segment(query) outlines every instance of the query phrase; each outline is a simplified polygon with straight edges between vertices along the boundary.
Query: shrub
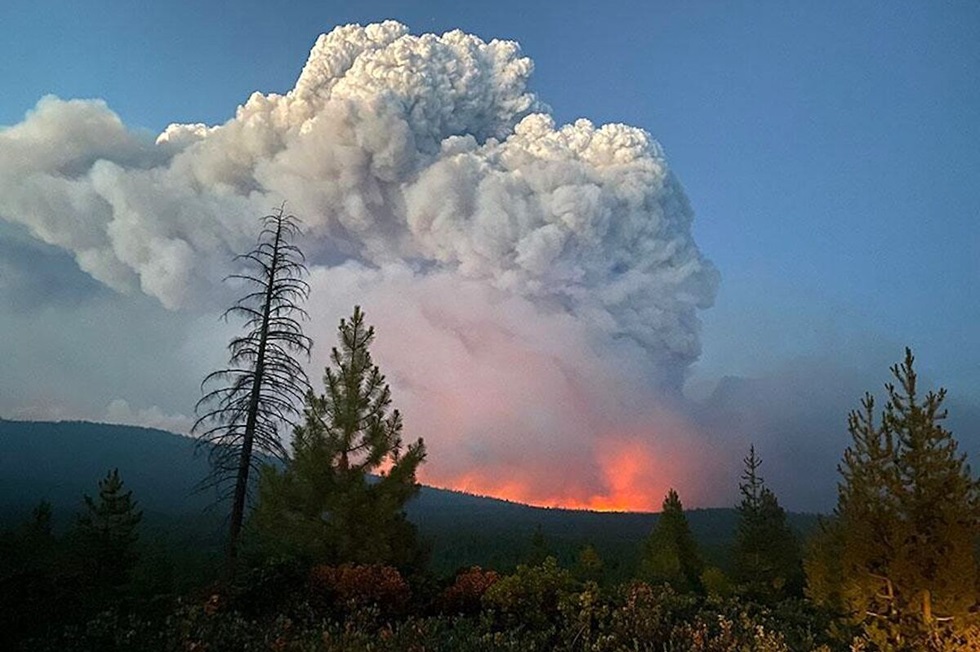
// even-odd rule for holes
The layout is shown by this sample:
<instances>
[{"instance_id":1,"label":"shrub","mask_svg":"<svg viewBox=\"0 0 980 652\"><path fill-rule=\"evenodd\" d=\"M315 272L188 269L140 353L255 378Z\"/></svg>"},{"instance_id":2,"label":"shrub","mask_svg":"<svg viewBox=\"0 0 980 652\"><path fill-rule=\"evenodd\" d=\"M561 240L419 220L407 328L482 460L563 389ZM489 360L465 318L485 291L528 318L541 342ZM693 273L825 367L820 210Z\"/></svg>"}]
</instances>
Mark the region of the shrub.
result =
<instances>
[{"instance_id":1,"label":"shrub","mask_svg":"<svg viewBox=\"0 0 980 652\"><path fill-rule=\"evenodd\" d=\"M756 624L746 617L734 620L719 614L713 619L699 615L692 621L678 624L671 634L670 650L690 652L791 652L782 635L767 629L762 624Z\"/></svg>"},{"instance_id":2,"label":"shrub","mask_svg":"<svg viewBox=\"0 0 980 652\"><path fill-rule=\"evenodd\" d=\"M442 612L452 614L474 615L479 613L483 596L500 578L500 574L492 570L484 570L479 567L472 567L458 573L453 584L446 588L439 596L438 605Z\"/></svg>"},{"instance_id":3,"label":"shrub","mask_svg":"<svg viewBox=\"0 0 980 652\"><path fill-rule=\"evenodd\" d=\"M652 586L640 580L618 587L614 595L605 637L603 650L625 649L661 649L668 639L675 622L693 612L696 606L696 599L689 595L679 594L667 585Z\"/></svg>"},{"instance_id":4,"label":"shrub","mask_svg":"<svg viewBox=\"0 0 980 652\"><path fill-rule=\"evenodd\" d=\"M603 598L597 582L588 580L578 593L562 595L560 602L560 610L562 614L562 622L559 637L567 649L579 649L600 652L609 649L605 645L610 637L604 633L607 628L611 608L609 602Z\"/></svg>"},{"instance_id":5,"label":"shrub","mask_svg":"<svg viewBox=\"0 0 980 652\"><path fill-rule=\"evenodd\" d=\"M310 570L308 584L311 602L317 605L347 611L362 607L377 606L383 613L395 613L403 611L411 598L411 589L397 569L390 566L373 564L369 565L345 564L340 566L317 565Z\"/></svg>"},{"instance_id":6,"label":"shrub","mask_svg":"<svg viewBox=\"0 0 980 652\"><path fill-rule=\"evenodd\" d=\"M208 594L209 599L213 594L227 609L239 611L247 618L259 618L281 611L301 598L306 570L305 564L300 560L289 557L282 557L267 560L239 575L234 585L223 589L216 585Z\"/></svg>"},{"instance_id":7,"label":"shrub","mask_svg":"<svg viewBox=\"0 0 980 652\"><path fill-rule=\"evenodd\" d=\"M710 596L721 598L729 597L733 592L732 586L730 580L720 568L713 566L709 566L703 571L700 578L706 593Z\"/></svg>"},{"instance_id":8,"label":"shrub","mask_svg":"<svg viewBox=\"0 0 980 652\"><path fill-rule=\"evenodd\" d=\"M549 557L541 565L533 566L519 565L514 574L502 578L491 586L483 596L483 605L489 611L488 615L497 626L518 626L523 624L532 629L540 629L558 621L560 599L563 594L571 592L573 581L569 572L559 567L555 558Z\"/></svg>"}]
</instances>

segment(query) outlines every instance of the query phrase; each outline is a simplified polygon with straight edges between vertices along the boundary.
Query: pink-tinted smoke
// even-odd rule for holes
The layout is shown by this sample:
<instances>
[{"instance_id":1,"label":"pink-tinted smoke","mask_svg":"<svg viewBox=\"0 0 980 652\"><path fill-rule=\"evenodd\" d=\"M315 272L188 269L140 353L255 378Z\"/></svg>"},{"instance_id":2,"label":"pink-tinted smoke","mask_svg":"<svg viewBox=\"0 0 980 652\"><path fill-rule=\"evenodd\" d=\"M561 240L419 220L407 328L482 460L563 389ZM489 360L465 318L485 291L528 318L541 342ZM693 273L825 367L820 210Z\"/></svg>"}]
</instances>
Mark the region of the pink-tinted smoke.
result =
<instances>
[{"instance_id":1,"label":"pink-tinted smoke","mask_svg":"<svg viewBox=\"0 0 980 652\"><path fill-rule=\"evenodd\" d=\"M677 488L688 506L717 504L726 490L717 486L718 454L692 424L644 379L642 350L602 347L586 326L561 311L544 311L527 300L449 275L418 276L405 269L381 271L350 267L318 271L314 274L315 302L324 317L314 316L316 324L335 324L353 300L360 301L378 334L371 351L392 385L395 404L405 414L405 440L424 437L429 455L419 477L425 483L537 505L602 510L656 511L669 487ZM317 341L332 341L335 335L321 332Z\"/></svg>"}]
</instances>

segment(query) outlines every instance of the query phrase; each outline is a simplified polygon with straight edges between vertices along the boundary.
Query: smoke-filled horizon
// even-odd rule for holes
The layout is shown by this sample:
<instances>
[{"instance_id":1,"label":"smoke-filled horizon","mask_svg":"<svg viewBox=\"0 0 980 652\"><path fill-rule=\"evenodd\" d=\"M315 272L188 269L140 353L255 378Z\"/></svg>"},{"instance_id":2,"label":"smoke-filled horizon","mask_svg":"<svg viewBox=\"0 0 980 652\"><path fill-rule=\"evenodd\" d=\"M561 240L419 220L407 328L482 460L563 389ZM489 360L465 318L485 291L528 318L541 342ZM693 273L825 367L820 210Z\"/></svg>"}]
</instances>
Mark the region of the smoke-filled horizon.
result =
<instances>
[{"instance_id":1,"label":"smoke-filled horizon","mask_svg":"<svg viewBox=\"0 0 980 652\"><path fill-rule=\"evenodd\" d=\"M865 391L879 388L901 348L863 352L880 372L868 386L865 366L851 374L824 360L799 364L757 381L724 380L704 401L684 397L683 388L701 352L700 314L714 304L722 277L693 238L694 211L660 144L642 127L577 120L560 125L547 101L532 91L533 62L513 40L487 40L459 31L413 35L404 24L389 22L339 27L318 37L293 88L281 94L256 91L221 124L172 124L157 134L129 126L103 101L43 97L21 122L0 130L0 289L13 309L0 316L4 330L32 336L0 345L12 371L0 399L2 416L41 419L83 418L187 430L203 375L223 363L237 324L216 321L237 293L223 278L234 271L233 258L253 245L260 217L282 203L302 220L312 290L306 331L316 344L307 368L317 390L340 319L359 303L378 332L373 354L392 386L395 405L405 414L405 439L425 438L429 456L420 477L426 483L540 505L605 509L657 510L668 488L678 488L686 506L724 506L734 499L741 458L754 440L767 463L762 469L796 509L824 509L833 497L832 469L846 442L845 413Z\"/></svg>"},{"instance_id":2,"label":"smoke-filled horizon","mask_svg":"<svg viewBox=\"0 0 980 652\"><path fill-rule=\"evenodd\" d=\"M301 245L311 266L310 334L318 344L311 370L318 377L338 319L357 302L379 330L377 358L389 375L412 436L424 436L430 453L423 481L536 503L650 509L669 485L682 485L695 503L710 500L708 483L690 480L713 462L689 425L666 409L666 397L679 394L687 368L700 354L698 311L712 305L719 276L691 237L692 210L659 145L642 129L620 124L596 126L586 120L557 126L545 105L528 88L533 65L514 41L489 41L463 33L411 35L406 26L392 22L340 27L319 37L293 89L283 95L255 92L224 125L172 124L155 138L128 128L103 102L44 97L23 122L0 132L0 215L73 257L79 269L116 294L153 298L167 311L197 316L219 311L235 290L220 285L234 255L250 247L258 217L283 200L304 223ZM110 418L126 419L129 404L116 399L108 408Z\"/></svg>"}]
</instances>

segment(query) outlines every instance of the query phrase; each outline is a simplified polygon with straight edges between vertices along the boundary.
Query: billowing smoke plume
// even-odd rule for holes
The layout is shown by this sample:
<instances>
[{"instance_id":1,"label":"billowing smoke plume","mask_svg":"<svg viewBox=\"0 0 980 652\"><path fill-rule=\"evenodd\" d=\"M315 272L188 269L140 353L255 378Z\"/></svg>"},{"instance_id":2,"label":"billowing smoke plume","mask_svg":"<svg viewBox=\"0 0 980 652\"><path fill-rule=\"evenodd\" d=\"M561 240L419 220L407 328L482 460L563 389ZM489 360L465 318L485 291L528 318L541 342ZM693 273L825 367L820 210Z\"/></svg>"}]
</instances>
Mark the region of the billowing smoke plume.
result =
<instances>
[{"instance_id":1,"label":"billowing smoke plume","mask_svg":"<svg viewBox=\"0 0 980 652\"><path fill-rule=\"evenodd\" d=\"M0 218L23 225L36 238L72 254L79 268L119 294L152 296L168 309L196 316L226 303L230 290L220 284L234 255L253 243L257 218L282 201L306 223L304 249L314 267L311 334L320 346L312 375L324 364L338 318L360 302L379 331L377 358L395 385L395 402L404 402L409 436L425 435L431 453L426 476L436 482L539 501L610 506L656 506L668 483L687 484L699 500L711 492L677 476L690 456L711 464L699 442L657 397L676 389L699 352L697 311L713 302L718 275L691 238L691 209L656 142L643 130L619 124L597 127L585 120L557 127L544 104L527 89L533 65L512 41L483 41L459 31L413 36L397 22L376 25L341 27L319 38L294 88L284 95L254 93L223 126L172 125L157 137L129 129L102 102L43 99L23 122L0 132Z\"/></svg>"}]
</instances>

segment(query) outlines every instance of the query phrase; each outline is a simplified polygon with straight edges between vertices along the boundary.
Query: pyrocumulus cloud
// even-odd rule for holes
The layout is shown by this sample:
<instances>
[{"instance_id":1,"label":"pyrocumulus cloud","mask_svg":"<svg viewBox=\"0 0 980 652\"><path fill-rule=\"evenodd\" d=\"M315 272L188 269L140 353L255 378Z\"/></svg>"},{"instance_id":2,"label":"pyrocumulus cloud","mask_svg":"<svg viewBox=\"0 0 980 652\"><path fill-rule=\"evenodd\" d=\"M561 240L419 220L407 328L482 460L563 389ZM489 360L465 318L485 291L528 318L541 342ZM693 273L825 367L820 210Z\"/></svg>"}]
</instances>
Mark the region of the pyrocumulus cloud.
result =
<instances>
[{"instance_id":1,"label":"pyrocumulus cloud","mask_svg":"<svg viewBox=\"0 0 980 652\"><path fill-rule=\"evenodd\" d=\"M620 124L597 126L584 119L557 126L547 106L528 89L533 66L514 41L485 41L459 31L417 36L391 21L376 25L341 27L319 37L295 86L284 95L254 93L224 125L173 124L156 136L128 128L102 101L42 99L21 123L0 131L0 217L74 257L79 269L124 298L143 294L192 320L226 302L232 290L221 284L235 254L252 245L258 217L283 201L305 222L304 248L313 267L312 334L318 345L311 376L319 377L339 317L358 301L379 330L377 358L394 383L396 402L403 401L410 436L425 435L431 453L425 476L435 482L544 502L599 506L656 506L669 483L686 486L697 500L707 500L711 489L681 475L695 456L712 465L699 435L672 413L664 396L676 391L700 350L697 313L713 303L719 275L691 238L692 211L658 144L642 129ZM113 419L142 414L157 403L121 397L111 408ZM160 406L150 414L159 422L189 411L189 406ZM651 469L647 476L634 468L639 461ZM174 378L174 382L197 384L198 378Z\"/></svg>"}]
</instances>

